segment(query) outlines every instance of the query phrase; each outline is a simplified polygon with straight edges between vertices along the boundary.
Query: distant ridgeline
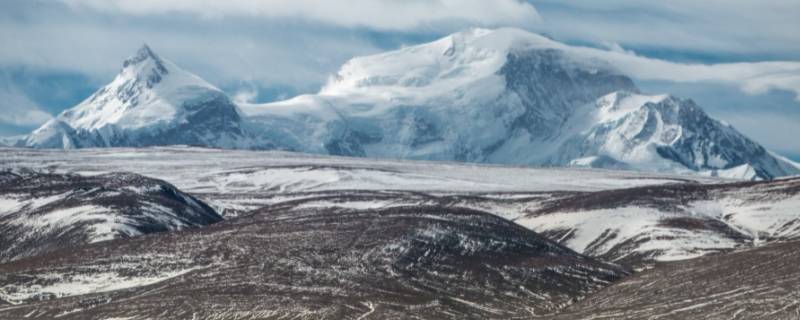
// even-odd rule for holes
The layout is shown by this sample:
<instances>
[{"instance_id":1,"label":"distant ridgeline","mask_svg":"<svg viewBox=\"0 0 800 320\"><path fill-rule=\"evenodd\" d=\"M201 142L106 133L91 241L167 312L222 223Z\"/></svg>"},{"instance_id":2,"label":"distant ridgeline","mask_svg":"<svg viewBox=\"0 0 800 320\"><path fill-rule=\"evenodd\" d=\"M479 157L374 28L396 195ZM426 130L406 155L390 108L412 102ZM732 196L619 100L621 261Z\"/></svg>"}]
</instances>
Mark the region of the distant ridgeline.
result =
<instances>
[{"instance_id":1,"label":"distant ridgeline","mask_svg":"<svg viewBox=\"0 0 800 320\"><path fill-rule=\"evenodd\" d=\"M693 101L666 95L643 95L631 79L603 61L575 54L577 49L519 29L471 29L432 42L376 55L354 58L343 65L338 73L319 93L266 104L236 104L219 89L156 54L146 45L124 63L122 70L113 81L76 106L64 112L30 134L10 144L19 147L51 148L140 147L167 145L192 145L218 148L271 149L337 155L529 165L568 166L688 173L746 179L765 179L800 174L800 165L770 152L730 126L711 118Z\"/></svg>"}]
</instances>

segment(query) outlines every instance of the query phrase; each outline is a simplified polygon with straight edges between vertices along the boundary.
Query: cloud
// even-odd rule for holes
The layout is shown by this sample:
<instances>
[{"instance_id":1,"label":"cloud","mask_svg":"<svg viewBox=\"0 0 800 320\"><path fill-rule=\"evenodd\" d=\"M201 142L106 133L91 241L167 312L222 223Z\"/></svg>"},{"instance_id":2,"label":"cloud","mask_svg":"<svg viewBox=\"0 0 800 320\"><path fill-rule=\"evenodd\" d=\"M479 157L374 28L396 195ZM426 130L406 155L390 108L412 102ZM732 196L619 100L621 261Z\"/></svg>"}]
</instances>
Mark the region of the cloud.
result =
<instances>
[{"instance_id":1,"label":"cloud","mask_svg":"<svg viewBox=\"0 0 800 320\"><path fill-rule=\"evenodd\" d=\"M800 59L800 42L796 33L800 28L800 5L794 0L708 0L704 1L686 0L656 1L619 0L531 0L543 18L543 22L534 27L535 31L544 32L562 40L592 43L616 42L626 47L656 52L665 50L679 54L691 51L702 57L710 55L728 60L750 59L754 55L777 59Z\"/></svg>"},{"instance_id":2,"label":"cloud","mask_svg":"<svg viewBox=\"0 0 800 320\"><path fill-rule=\"evenodd\" d=\"M484 25L529 25L538 22L540 18L535 8L531 4L515 0L352 0L345 1L317 0L229 0L225 1L211 0L119 0L115 1L99 0L71 0L64 2L75 7L84 7L106 12L140 15L186 13L212 19L228 16L250 16L268 18L297 18L347 27L365 27L384 30L409 30L449 21L464 21Z\"/></svg>"},{"instance_id":3,"label":"cloud","mask_svg":"<svg viewBox=\"0 0 800 320\"><path fill-rule=\"evenodd\" d=\"M379 43L398 33L410 35L407 44L422 42L471 25L522 24L557 37L610 48L603 56L636 79L688 82L722 82L735 85L754 95L775 89L788 90L800 95L797 62L763 62L722 64L678 63L635 55L629 45L652 46L677 49L688 47L725 53L753 47L772 52L791 49L800 57L800 42L795 34L800 24L793 14L800 6L787 5L785 1L765 0L757 5L740 0L700 2L685 0L671 2L540 0L529 3L512 0L485 1L481 0L355 0L349 1L293 0L244 1L188 0L165 1L149 0L66 0L58 2L26 1L0 5L0 42L5 44L0 51L0 65L20 65L44 69L65 70L89 74L99 86L110 80L120 67L120 62L145 41L161 55L221 87L243 82L256 83L259 88L290 87L296 92L313 92L344 62L354 56L370 54L397 47L402 43ZM462 22L443 27L449 20Z\"/></svg>"},{"instance_id":4,"label":"cloud","mask_svg":"<svg viewBox=\"0 0 800 320\"><path fill-rule=\"evenodd\" d=\"M51 119L51 115L43 111L25 95L15 88L4 84L0 89L0 125L11 125L21 127L33 127L41 125Z\"/></svg>"},{"instance_id":5,"label":"cloud","mask_svg":"<svg viewBox=\"0 0 800 320\"><path fill-rule=\"evenodd\" d=\"M108 82L119 69L123 60L145 42L163 56L217 85L238 92L243 82L262 91L266 88L291 88L287 92L314 92L349 58L425 41L471 25L530 24L530 29L547 32L557 38L596 45L610 50L576 48L575 52L608 60L623 72L639 80L660 80L684 83L722 83L733 85L750 94L759 94L777 89L791 91L800 98L800 69L797 62L784 61L731 63L681 63L634 54L653 47L681 50L689 48L725 54L755 49L770 52L792 52L800 57L800 42L795 34L800 27L798 6L785 1L767 0L756 3L736 0L700 2L685 0L672 2L545 0L533 0L529 3L512 0L487 1L481 0L356 0L348 1L294 0L245 1L179 0L172 1L136 0L105 1L101 0L37 1L0 2L0 66L25 66L40 70L63 70L85 74L98 86ZM398 35L409 41L386 41Z\"/></svg>"},{"instance_id":6,"label":"cloud","mask_svg":"<svg viewBox=\"0 0 800 320\"><path fill-rule=\"evenodd\" d=\"M787 61L729 63L707 64L678 63L664 60L639 56L617 45L613 45L607 50L558 44L554 46L568 52L579 61L587 61L598 60L608 62L622 73L639 80L657 80L681 83L720 83L738 86L744 92L752 95L765 93L774 89L790 91L796 95L796 100L800 102L800 62Z\"/></svg>"},{"instance_id":7,"label":"cloud","mask_svg":"<svg viewBox=\"0 0 800 320\"><path fill-rule=\"evenodd\" d=\"M258 91L251 86L247 86L249 87L242 88L236 91L233 95L233 101L238 104L242 104L251 103L255 102L258 95Z\"/></svg>"},{"instance_id":8,"label":"cloud","mask_svg":"<svg viewBox=\"0 0 800 320\"><path fill-rule=\"evenodd\" d=\"M0 19L0 43L6 44L0 51L0 66L24 66L40 70L63 70L89 75L98 86L110 81L122 66L122 61L144 43L148 44L160 55L195 73L213 83L222 86L230 82L251 81L267 86L283 85L310 90L320 85L329 73L333 71L343 62L355 55L380 51L370 41L339 30L327 30L307 25L286 25L249 20L232 23L228 21L202 21L193 19L181 22L173 22L168 19L133 18L125 23L112 23L97 17L83 19L67 14L51 14L44 12L32 22L21 23L8 19Z\"/></svg>"},{"instance_id":9,"label":"cloud","mask_svg":"<svg viewBox=\"0 0 800 320\"><path fill-rule=\"evenodd\" d=\"M612 52L630 55L636 55L634 51L623 48L621 45L615 42L604 42L603 45L605 47L610 51Z\"/></svg>"}]
</instances>

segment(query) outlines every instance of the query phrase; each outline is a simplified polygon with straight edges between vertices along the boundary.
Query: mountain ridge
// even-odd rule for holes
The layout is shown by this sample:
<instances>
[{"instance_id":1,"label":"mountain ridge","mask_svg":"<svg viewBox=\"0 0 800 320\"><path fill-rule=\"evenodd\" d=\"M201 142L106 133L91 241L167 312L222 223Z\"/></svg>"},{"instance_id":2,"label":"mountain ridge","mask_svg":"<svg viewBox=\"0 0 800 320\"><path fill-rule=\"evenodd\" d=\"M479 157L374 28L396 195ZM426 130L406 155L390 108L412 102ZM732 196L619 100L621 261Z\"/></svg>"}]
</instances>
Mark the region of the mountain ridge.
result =
<instances>
[{"instance_id":1,"label":"mountain ridge","mask_svg":"<svg viewBox=\"0 0 800 320\"><path fill-rule=\"evenodd\" d=\"M573 47L515 28L492 29L469 29L432 42L370 56L353 58L345 64L318 93L266 104L235 104L220 90L157 55L146 45L124 63L122 72L111 83L74 108L66 111L19 142L17 146L59 148L150 146L182 144L235 149L272 149L334 155L528 165L573 166L687 173L747 179L765 179L800 174L799 165L774 155L733 128L708 116L692 101L664 95L644 96L632 80L602 59L586 58L586 48ZM612 96L625 100L625 105L610 100Z\"/></svg>"}]
</instances>

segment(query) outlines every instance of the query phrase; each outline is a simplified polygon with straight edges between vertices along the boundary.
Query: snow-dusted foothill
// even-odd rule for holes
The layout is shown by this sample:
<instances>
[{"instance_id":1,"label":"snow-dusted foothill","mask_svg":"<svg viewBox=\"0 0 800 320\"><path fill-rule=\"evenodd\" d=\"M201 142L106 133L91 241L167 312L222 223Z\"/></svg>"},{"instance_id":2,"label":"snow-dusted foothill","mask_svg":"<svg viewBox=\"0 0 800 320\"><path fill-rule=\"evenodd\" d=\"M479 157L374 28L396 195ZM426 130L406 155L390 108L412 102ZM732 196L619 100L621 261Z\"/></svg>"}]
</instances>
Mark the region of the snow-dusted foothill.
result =
<instances>
[{"instance_id":1,"label":"snow-dusted foothill","mask_svg":"<svg viewBox=\"0 0 800 320\"><path fill-rule=\"evenodd\" d=\"M90 176L41 172L25 170L0 171L0 262L47 254L91 243L136 236L144 234L198 227L221 221L222 217L211 208L200 201L165 182L129 173L113 173Z\"/></svg>"},{"instance_id":2,"label":"snow-dusted foothill","mask_svg":"<svg viewBox=\"0 0 800 320\"><path fill-rule=\"evenodd\" d=\"M30 313L41 319L103 319L128 316L138 319L185 319L187 315L202 319L257 319L262 318L355 319L367 313L379 318L403 318L411 314L421 318L511 318L554 313L577 297L594 292L628 274L628 269L583 256L508 221L486 213L467 209L418 206L381 209L353 210L341 209L263 210L200 229L138 237L115 243L97 243L64 253L56 260L40 257L0 265L0 318L22 318ZM3 300L17 305L3 309Z\"/></svg>"},{"instance_id":3,"label":"snow-dusted foothill","mask_svg":"<svg viewBox=\"0 0 800 320\"><path fill-rule=\"evenodd\" d=\"M378 209L405 206L431 206L467 208L493 214L531 229L580 253L639 266L657 261L679 260L782 240L794 239L800 237L800 201L799 179L789 178L758 182L743 182L738 179L581 168L537 168L400 160L384 160L316 155L271 151L220 150L187 147L161 147L141 149L85 149L66 152L55 150L5 149L6 166L34 168L93 175L126 170L167 180L213 207L228 219L267 207L315 208Z\"/></svg>"},{"instance_id":4,"label":"snow-dusted foothill","mask_svg":"<svg viewBox=\"0 0 800 320\"><path fill-rule=\"evenodd\" d=\"M800 239L800 178L790 178L763 182L744 182L706 185L700 184L682 184L658 185L575 194L544 200L513 221L543 234L579 252L606 260L636 265L643 262L684 260L714 253L726 252L736 249L763 245L770 242Z\"/></svg>"},{"instance_id":5,"label":"snow-dusted foothill","mask_svg":"<svg viewBox=\"0 0 800 320\"><path fill-rule=\"evenodd\" d=\"M226 220L201 228L107 241L62 241L66 247L0 263L0 317L18 317L78 319L123 317L181 319L190 314L202 318L298 317L335 319L368 315L392 318L413 313L421 318L496 318L540 316L552 317L584 298L602 302L605 294L630 296L627 286L618 294L613 283L640 276L628 271L674 266L693 279L702 279L704 269L720 270L719 259L702 255L736 255L738 250L757 248L754 255L800 237L800 178L785 178L766 181L742 181L717 177L578 168L537 168L438 162L369 159L272 151L223 150L186 147L72 149L68 150L3 149L3 167L36 169L36 174L14 168L1 181L15 191L1 196L0 207L27 214L40 227L19 229L27 235L35 235L60 221L86 228L82 234L93 235L93 224L107 225L107 220L93 220L101 206L121 203L105 193L128 193L132 210L119 214L101 213L117 222L148 218L154 202L166 207L176 198L154 193L149 179L138 175L113 173L125 170L170 181L183 191L225 213ZM669 282L663 285L673 293L655 300L666 315L673 310L671 301L692 307ZM781 305L780 290L758 290L759 297ZM718 286L701 288L710 294L727 295L723 279ZM758 272L791 286L795 278ZM109 230L130 230L132 224L113 224ZM38 177L26 186L19 177L27 174ZM31 197L17 197L18 187L31 191ZM749 282L762 277L740 273ZM135 183L107 182L131 178ZM166 223L174 216L160 212ZM641 316L640 308L627 310ZM73 196L61 199L68 190Z\"/></svg>"}]
</instances>

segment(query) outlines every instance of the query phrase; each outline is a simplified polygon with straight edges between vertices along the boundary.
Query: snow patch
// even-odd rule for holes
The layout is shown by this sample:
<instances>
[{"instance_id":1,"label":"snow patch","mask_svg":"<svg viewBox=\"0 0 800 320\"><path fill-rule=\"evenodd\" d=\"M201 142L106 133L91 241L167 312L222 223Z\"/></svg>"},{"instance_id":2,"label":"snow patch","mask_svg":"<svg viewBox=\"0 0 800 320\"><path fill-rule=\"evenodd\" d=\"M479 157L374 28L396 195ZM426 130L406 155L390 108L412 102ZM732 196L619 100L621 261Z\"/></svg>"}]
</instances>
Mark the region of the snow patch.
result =
<instances>
[{"instance_id":1,"label":"snow patch","mask_svg":"<svg viewBox=\"0 0 800 320\"><path fill-rule=\"evenodd\" d=\"M32 285L28 286L8 285L0 288L0 298L13 304L17 304L44 295L52 295L58 298L86 294L112 291L149 285L182 275L201 268L196 267L187 269L165 272L157 275L141 276L124 276L115 272L99 272L88 274L64 274L54 273L41 275L43 281L49 283L45 285Z\"/></svg>"}]
</instances>

